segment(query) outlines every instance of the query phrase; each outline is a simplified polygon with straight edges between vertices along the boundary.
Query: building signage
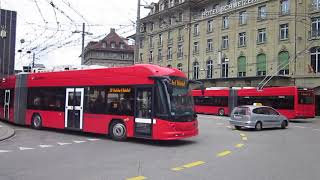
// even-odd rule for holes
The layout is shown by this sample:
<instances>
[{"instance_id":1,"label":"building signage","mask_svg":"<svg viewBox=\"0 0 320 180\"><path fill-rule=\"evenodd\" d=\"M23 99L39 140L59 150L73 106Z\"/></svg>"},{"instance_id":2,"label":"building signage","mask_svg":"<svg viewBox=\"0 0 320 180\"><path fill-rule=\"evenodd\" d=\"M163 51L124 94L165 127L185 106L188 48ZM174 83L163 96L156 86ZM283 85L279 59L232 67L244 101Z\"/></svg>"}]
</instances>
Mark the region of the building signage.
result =
<instances>
[{"instance_id":1,"label":"building signage","mask_svg":"<svg viewBox=\"0 0 320 180\"><path fill-rule=\"evenodd\" d=\"M224 12L228 11L245 6L251 4L258 2L260 0L236 0L238 1L234 1L234 2L227 5L222 6L218 6L216 9L206 10L202 13L202 18L215 15L224 13Z\"/></svg>"}]
</instances>

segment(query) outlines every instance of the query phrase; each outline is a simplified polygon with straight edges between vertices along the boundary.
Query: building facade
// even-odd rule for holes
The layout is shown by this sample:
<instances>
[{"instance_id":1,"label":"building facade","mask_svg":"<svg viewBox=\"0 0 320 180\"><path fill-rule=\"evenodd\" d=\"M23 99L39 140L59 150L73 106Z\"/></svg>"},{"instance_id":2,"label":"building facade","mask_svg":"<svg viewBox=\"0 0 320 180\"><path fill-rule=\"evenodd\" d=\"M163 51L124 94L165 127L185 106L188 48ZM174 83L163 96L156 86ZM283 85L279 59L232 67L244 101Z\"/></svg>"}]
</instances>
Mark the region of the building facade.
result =
<instances>
[{"instance_id":1,"label":"building facade","mask_svg":"<svg viewBox=\"0 0 320 180\"><path fill-rule=\"evenodd\" d=\"M16 31L16 21L17 13L14 11L12 11L0 9L0 76L5 76L9 75L14 74L15 56Z\"/></svg>"},{"instance_id":2,"label":"building facade","mask_svg":"<svg viewBox=\"0 0 320 180\"><path fill-rule=\"evenodd\" d=\"M315 88L318 101L320 98L320 0L161 0L157 3L153 4L153 8L147 16L141 20L142 25L140 32L139 52L140 58L134 63L152 63L180 69L187 74L189 78L203 81L206 87L217 86L283 86L294 85L302 87Z\"/></svg>"},{"instance_id":3,"label":"building facade","mask_svg":"<svg viewBox=\"0 0 320 180\"><path fill-rule=\"evenodd\" d=\"M116 33L115 29L111 28L110 33L104 38L101 41L97 42L89 42L84 51L84 59L82 63L82 65L99 65L108 67L123 66L133 65L134 53L134 47L130 45L122 38Z\"/></svg>"}]
</instances>

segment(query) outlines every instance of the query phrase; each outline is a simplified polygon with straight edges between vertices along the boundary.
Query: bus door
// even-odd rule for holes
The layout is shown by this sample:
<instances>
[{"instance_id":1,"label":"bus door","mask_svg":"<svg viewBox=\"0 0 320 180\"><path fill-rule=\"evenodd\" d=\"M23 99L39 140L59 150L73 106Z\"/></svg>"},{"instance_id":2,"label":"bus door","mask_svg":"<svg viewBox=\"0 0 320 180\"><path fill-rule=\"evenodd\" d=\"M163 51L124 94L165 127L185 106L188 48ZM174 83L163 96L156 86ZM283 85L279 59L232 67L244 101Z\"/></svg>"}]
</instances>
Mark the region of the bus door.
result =
<instances>
[{"instance_id":1,"label":"bus door","mask_svg":"<svg viewBox=\"0 0 320 180\"><path fill-rule=\"evenodd\" d=\"M152 127L154 122L152 118L152 87L140 87L136 89L135 98L136 99L135 103L135 135L136 137L140 137L151 138L152 136Z\"/></svg>"},{"instance_id":2,"label":"bus door","mask_svg":"<svg viewBox=\"0 0 320 180\"><path fill-rule=\"evenodd\" d=\"M10 120L9 119L9 113L10 99L10 90L5 90L4 106L4 119Z\"/></svg>"},{"instance_id":3,"label":"bus door","mask_svg":"<svg viewBox=\"0 0 320 180\"><path fill-rule=\"evenodd\" d=\"M83 108L84 92L84 88L67 88L66 91L65 119L65 128L77 130L81 130L83 126Z\"/></svg>"}]
</instances>

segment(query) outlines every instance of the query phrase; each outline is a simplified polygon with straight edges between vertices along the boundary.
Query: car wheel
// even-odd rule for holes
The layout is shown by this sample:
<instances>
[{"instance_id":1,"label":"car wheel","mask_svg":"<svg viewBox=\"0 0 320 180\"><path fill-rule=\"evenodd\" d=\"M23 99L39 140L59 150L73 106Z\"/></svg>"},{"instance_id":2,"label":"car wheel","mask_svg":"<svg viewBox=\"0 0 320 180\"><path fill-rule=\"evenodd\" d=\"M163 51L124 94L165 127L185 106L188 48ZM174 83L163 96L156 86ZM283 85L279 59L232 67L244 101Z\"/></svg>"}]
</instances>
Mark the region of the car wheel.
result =
<instances>
[{"instance_id":1,"label":"car wheel","mask_svg":"<svg viewBox=\"0 0 320 180\"><path fill-rule=\"evenodd\" d=\"M281 125L281 129L286 129L287 126L287 122L286 121L282 121Z\"/></svg>"},{"instance_id":2,"label":"car wheel","mask_svg":"<svg viewBox=\"0 0 320 180\"><path fill-rule=\"evenodd\" d=\"M240 130L242 128L239 126L235 126L236 131L237 130Z\"/></svg>"},{"instance_id":3,"label":"car wheel","mask_svg":"<svg viewBox=\"0 0 320 180\"><path fill-rule=\"evenodd\" d=\"M224 109L219 109L218 114L220 116L224 116L225 112Z\"/></svg>"},{"instance_id":4,"label":"car wheel","mask_svg":"<svg viewBox=\"0 0 320 180\"><path fill-rule=\"evenodd\" d=\"M117 141L122 141L126 140L127 136L127 130L125 124L120 121L113 121L110 126L109 133L111 137L111 138Z\"/></svg>"},{"instance_id":5,"label":"car wheel","mask_svg":"<svg viewBox=\"0 0 320 180\"><path fill-rule=\"evenodd\" d=\"M261 122L257 122L255 126L255 130L260 131L261 131L263 127L262 128L262 123Z\"/></svg>"},{"instance_id":6,"label":"car wheel","mask_svg":"<svg viewBox=\"0 0 320 180\"><path fill-rule=\"evenodd\" d=\"M32 128L37 129L41 129L42 127L42 119L40 115L38 114L34 114L32 118L31 124Z\"/></svg>"}]
</instances>

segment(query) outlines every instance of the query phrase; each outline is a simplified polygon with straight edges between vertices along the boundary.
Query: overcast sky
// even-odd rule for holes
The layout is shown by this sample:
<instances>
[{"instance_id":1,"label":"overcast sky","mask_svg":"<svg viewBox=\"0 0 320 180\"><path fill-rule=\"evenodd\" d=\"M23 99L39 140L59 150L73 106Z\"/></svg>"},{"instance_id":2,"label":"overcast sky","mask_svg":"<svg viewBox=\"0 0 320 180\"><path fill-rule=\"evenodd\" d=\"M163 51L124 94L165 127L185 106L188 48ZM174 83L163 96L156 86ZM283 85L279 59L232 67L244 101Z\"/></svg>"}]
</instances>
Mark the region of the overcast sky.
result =
<instances>
[{"instance_id":1,"label":"overcast sky","mask_svg":"<svg viewBox=\"0 0 320 180\"><path fill-rule=\"evenodd\" d=\"M80 65L80 60L79 56L81 52L81 33L71 33L82 30L82 22L88 23L87 31L94 34L86 36L86 43L93 40L97 41L109 33L110 28L116 28L119 35L126 37L135 33L135 24L136 18L137 0L0 0L0 8L4 9L17 11L17 28L16 59L16 69L21 69L23 65L31 64L32 58L31 54L25 53L29 50L36 53L36 63L44 64L46 67L50 67L62 65ZM142 4L149 4L152 2L157 2L157 0L142 0ZM142 8L141 17L144 17L149 11ZM19 49L23 49L21 53L17 52Z\"/></svg>"}]
</instances>

